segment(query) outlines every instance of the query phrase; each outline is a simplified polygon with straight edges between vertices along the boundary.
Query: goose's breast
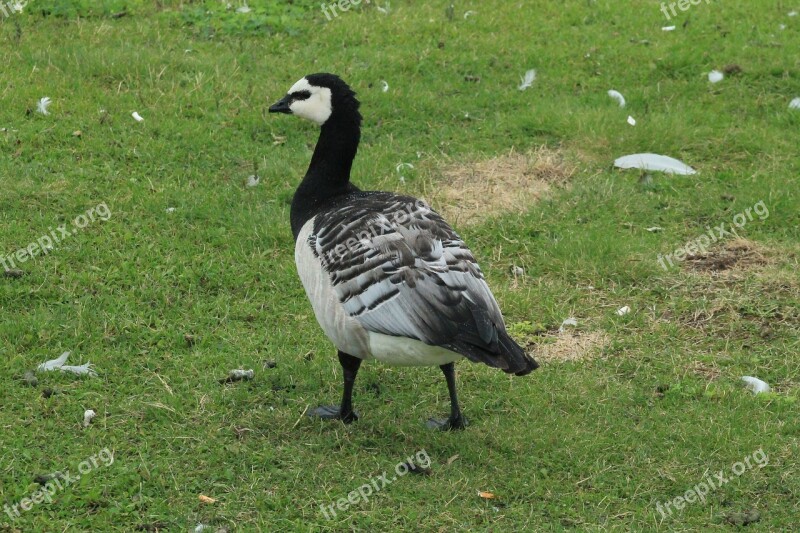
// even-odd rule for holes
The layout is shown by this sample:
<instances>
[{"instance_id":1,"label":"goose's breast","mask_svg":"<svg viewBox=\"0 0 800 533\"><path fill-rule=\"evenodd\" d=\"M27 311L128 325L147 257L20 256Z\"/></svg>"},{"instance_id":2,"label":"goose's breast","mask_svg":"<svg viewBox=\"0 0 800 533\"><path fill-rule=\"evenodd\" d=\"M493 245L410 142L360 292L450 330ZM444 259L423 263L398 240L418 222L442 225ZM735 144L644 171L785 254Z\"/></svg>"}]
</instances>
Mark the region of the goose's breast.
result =
<instances>
[{"instance_id":1,"label":"goose's breast","mask_svg":"<svg viewBox=\"0 0 800 533\"><path fill-rule=\"evenodd\" d=\"M442 347L429 345L418 340L402 336L388 335L367 330L358 319L351 316L341 302L332 284L330 274L323 269L323 261L313 251L310 238L314 227L314 219L310 219L301 229L296 242L295 255L297 270L318 322L326 335L339 350L362 359L376 359L386 364L398 366L416 366L441 365L461 359L461 355Z\"/></svg>"},{"instance_id":2,"label":"goose's breast","mask_svg":"<svg viewBox=\"0 0 800 533\"><path fill-rule=\"evenodd\" d=\"M301 229L296 241L295 258L297 269L301 282L310 301L317 320L326 335L338 349L350 355L364 359L371 359L370 343L369 334L359 322L348 315L339 300L331 283L330 276L324 269L321 260L316 256L308 240L314 228L314 218L311 218Z\"/></svg>"}]
</instances>

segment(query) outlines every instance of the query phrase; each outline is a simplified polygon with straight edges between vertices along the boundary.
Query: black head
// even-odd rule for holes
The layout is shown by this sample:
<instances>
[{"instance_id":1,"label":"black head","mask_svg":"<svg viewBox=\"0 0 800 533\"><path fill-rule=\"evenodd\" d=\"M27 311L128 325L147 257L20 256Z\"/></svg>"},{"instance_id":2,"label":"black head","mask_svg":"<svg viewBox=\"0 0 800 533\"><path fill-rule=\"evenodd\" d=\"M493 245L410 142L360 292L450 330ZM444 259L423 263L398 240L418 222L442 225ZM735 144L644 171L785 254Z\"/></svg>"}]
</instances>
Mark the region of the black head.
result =
<instances>
[{"instance_id":1,"label":"black head","mask_svg":"<svg viewBox=\"0 0 800 533\"><path fill-rule=\"evenodd\" d=\"M333 74L319 73L306 76L295 83L284 97L268 109L272 113L280 113L293 114L312 121L321 126L330 121L335 121L353 119L360 123L361 117L358 110L359 103L355 96L355 92L340 78Z\"/></svg>"}]
</instances>

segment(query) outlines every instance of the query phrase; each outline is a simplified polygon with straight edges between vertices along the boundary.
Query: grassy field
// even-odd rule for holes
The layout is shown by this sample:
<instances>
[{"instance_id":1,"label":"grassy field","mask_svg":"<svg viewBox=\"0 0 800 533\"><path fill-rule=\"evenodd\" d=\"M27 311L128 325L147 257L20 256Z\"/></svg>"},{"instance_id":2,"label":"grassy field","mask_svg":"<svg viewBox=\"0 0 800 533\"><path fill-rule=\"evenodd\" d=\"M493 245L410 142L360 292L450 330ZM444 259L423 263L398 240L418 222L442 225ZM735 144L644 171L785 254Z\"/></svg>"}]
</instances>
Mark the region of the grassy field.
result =
<instances>
[{"instance_id":1,"label":"grassy field","mask_svg":"<svg viewBox=\"0 0 800 533\"><path fill-rule=\"evenodd\" d=\"M792 531L800 524L799 412L800 358L800 194L800 111L788 107L800 93L800 20L787 2L701 2L667 21L657 1L447 2L371 2L327 19L318 1L252 2L246 14L218 2L35 1L0 22L4 58L0 115L0 258L15 263L0 281L0 506L0 531L191 531L202 522L212 531L550 531L725 531L729 530ZM347 427L302 416L308 407L339 400L341 374L333 348L318 327L295 271L287 205L308 163L317 133L314 125L266 111L300 76L319 71L337 72L358 91L366 121L352 179L363 187L437 197L486 166L538 178L537 161L546 153L560 178L521 211L496 204L476 222L453 222L480 261L512 331L544 364L523 379L464 362L459 365L459 393L471 427L456 433L430 432L423 421L447 413L447 389L437 368L362 367L354 393L361 420ZM676 156L699 171L689 177L613 170L613 159L639 151ZM658 260L749 209L762 213L702 253L665 270ZM410 474L336 509L338 502L413 457L430 457L430 475ZM70 350L70 364L93 363L98 377L39 371L37 387L24 374ZM58 471L75 476L27 511L19 506L40 491L37 476ZM15 254L63 225L70 234L32 259ZM739 380L749 374L769 382L773 392L753 396ZM252 382L219 383L234 368L255 369ZM517 90L527 69L538 70L532 88ZM628 106L622 110L606 93L610 88L624 93ZM715 69L728 72L721 83L710 84L706 74ZM87 408L98 412L90 427L81 427ZM42 97L52 99L47 115L35 111ZM255 188L244 185L254 172L262 178ZM703 501L675 501L703 491ZM578 324L556 332L568 316Z\"/></svg>"}]
</instances>

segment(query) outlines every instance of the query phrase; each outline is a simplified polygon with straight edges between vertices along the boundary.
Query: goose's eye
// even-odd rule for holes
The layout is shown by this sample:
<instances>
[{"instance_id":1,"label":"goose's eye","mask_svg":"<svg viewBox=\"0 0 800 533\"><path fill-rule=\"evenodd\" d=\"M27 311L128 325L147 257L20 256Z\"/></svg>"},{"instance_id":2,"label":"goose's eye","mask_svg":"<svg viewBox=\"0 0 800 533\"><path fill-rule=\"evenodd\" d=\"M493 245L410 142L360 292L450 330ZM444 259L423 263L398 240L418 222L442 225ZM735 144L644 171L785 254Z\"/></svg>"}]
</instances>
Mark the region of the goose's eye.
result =
<instances>
[{"instance_id":1,"label":"goose's eye","mask_svg":"<svg viewBox=\"0 0 800 533\"><path fill-rule=\"evenodd\" d=\"M291 94L293 100L304 100L308 99L311 95L310 91L304 90L303 91L299 91Z\"/></svg>"}]
</instances>

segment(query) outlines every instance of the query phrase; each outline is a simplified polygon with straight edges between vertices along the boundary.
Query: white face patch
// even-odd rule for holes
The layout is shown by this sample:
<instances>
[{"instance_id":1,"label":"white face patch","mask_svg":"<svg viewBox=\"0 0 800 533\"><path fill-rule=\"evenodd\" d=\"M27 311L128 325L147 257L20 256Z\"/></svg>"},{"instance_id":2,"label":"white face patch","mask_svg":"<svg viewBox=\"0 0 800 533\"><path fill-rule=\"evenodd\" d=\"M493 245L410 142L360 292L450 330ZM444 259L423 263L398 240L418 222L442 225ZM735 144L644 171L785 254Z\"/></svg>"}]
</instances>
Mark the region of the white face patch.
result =
<instances>
[{"instance_id":1,"label":"white face patch","mask_svg":"<svg viewBox=\"0 0 800 533\"><path fill-rule=\"evenodd\" d=\"M302 78L291 87L288 94L292 95L296 93L304 91L310 93L309 97L302 100L296 100L291 103L289 107L293 114L312 121L322 126L332 114L332 94L329 88L311 85L306 78Z\"/></svg>"}]
</instances>

